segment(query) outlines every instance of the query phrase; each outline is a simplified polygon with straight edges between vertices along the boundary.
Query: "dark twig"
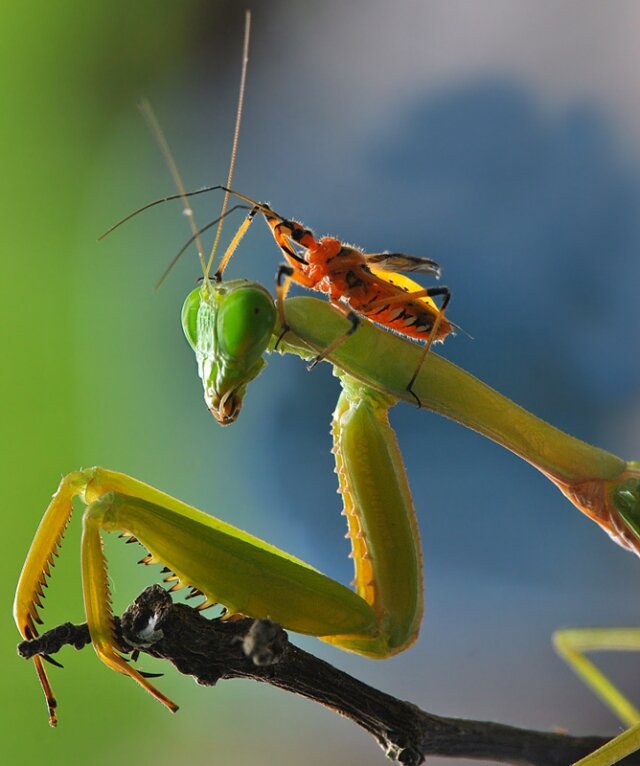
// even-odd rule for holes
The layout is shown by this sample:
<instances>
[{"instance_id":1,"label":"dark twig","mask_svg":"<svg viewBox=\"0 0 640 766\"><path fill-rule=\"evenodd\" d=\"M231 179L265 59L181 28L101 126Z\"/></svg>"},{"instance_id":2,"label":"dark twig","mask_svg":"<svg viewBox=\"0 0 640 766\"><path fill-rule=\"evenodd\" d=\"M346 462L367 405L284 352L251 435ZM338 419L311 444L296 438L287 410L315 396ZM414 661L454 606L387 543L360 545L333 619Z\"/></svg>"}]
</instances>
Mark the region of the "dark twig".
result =
<instances>
[{"instance_id":1,"label":"dark twig","mask_svg":"<svg viewBox=\"0 0 640 766\"><path fill-rule=\"evenodd\" d=\"M128 651L142 652L168 660L182 673L193 676L200 685L213 685L220 679L245 678L265 682L316 701L350 719L374 736L389 758L409 766L415 766L431 755L481 759L524 766L568 766L607 741L600 737L575 737L561 734L537 732L494 723L441 717L424 712L414 705L376 690L289 643L286 633L274 623L246 618L228 622L206 619L196 610L184 604L173 604L168 593L158 585L146 589L116 622L119 639ZM17 647L19 654L27 659L37 654L52 654L68 643L78 649L90 642L87 626L67 623ZM640 755L625 758L624 765L640 764Z\"/></svg>"}]
</instances>

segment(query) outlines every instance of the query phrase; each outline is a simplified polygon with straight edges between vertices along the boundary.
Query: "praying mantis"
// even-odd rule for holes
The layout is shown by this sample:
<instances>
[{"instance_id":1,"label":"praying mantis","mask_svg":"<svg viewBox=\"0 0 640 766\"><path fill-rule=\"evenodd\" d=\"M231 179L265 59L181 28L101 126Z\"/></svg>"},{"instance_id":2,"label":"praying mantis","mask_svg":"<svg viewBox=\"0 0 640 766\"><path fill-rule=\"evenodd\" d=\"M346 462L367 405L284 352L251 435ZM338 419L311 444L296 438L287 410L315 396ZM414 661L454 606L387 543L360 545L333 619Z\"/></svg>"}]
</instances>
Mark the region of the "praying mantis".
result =
<instances>
[{"instance_id":1,"label":"praying mantis","mask_svg":"<svg viewBox=\"0 0 640 766\"><path fill-rule=\"evenodd\" d=\"M320 637L342 648L375 657L384 657L405 649L416 637L421 617L420 549L410 493L395 436L387 421L388 408L398 401L414 402L406 387L407 372L414 370L421 351L416 345L364 321L356 333L332 351L330 358L344 383L333 422L336 459L354 557L356 593L293 557L124 474L98 468L75 472L64 478L42 520L20 578L13 614L24 637L37 635L38 609L51 558L71 515L73 496L86 502L82 548L83 587L87 619L97 654L109 667L130 676L172 711L178 707L120 656L112 627L106 567L100 540L101 532L116 531L136 537L150 552L145 563L163 562L173 573L170 578L204 593L203 607L216 600L228 606L227 618L236 613L272 617L288 628ZM544 473L577 507L591 517L621 545L640 552L640 467L572 438L540 420L462 370L432 352L415 380L415 389L424 406L476 430L518 454ZM215 379L225 392L214 408L226 408L232 398L237 415L248 385L264 365L263 352L274 346L281 333L276 308L267 291L257 284L241 280L214 286L210 296L200 287L190 293L183 308L183 327L194 349L205 391ZM306 296L286 299L287 334L280 342L278 351L312 359L348 326L348 321L326 303ZM617 747L598 760L582 760L582 766L613 763L635 748L635 742L613 740L607 747ZM47 697L51 723L55 723L55 701L40 657L33 660Z\"/></svg>"},{"instance_id":2,"label":"praying mantis","mask_svg":"<svg viewBox=\"0 0 640 766\"><path fill-rule=\"evenodd\" d=\"M336 411L339 468L345 503L366 508L368 531L384 542L376 556L363 549L356 516L351 534L356 562L357 594L318 574L302 562L238 530L228 527L125 475L99 469L72 473L64 480L44 518L22 576L16 600L16 617L24 635L35 632L41 575L49 576L48 560L68 520L71 498L75 493L88 503L83 546L83 583L87 613L98 654L110 666L133 677L172 710L176 706L119 657L112 635L99 533L122 528L149 546L151 556L167 563L179 579L201 588L208 601L220 599L233 609L258 616L265 611L275 617L277 604L255 605L258 585L273 595L273 581L259 581L265 575L286 581L286 607L281 620L285 626L318 635L341 647L383 657L406 647L415 636L421 615L419 549L411 501L394 435L385 422L387 409L398 400L416 404L406 391L406 381L419 363L419 348L364 322L355 334L327 356L343 377L345 388ZM431 353L414 382L421 404L487 435L528 460L552 480L574 504L597 521L616 541L637 552L639 521L638 467L566 436L528 414L459 369ZM260 371L263 350L274 346L282 331L264 290L257 285L224 283L214 299L200 288L192 293L185 304L186 334L195 347L199 368L204 373L223 370L229 377L223 386L224 407L233 403L236 417L247 385ZM310 298L288 298L284 311L290 331L279 343L278 351L314 359L349 327L328 305ZM356 500L354 486L365 473L358 461L362 461L368 473L376 465L376 492L383 514L373 514L373 497ZM229 565L213 573L211 551L228 555L238 567L229 583ZM404 521L398 544L389 538L392 507ZM374 593L370 568L386 555L393 555L394 565L376 569ZM397 571L397 561L410 558L408 577ZM403 608L389 617L390 607L404 600ZM397 483L397 496L387 491L387 483ZM161 523L169 533L155 539ZM35 660L42 681L45 677L41 661ZM52 717L54 713L53 695L48 693ZM201 335L207 327L218 335ZM251 575L259 566L260 579ZM381 444L378 457L372 447ZM255 322L257 307L262 321Z\"/></svg>"}]
</instances>

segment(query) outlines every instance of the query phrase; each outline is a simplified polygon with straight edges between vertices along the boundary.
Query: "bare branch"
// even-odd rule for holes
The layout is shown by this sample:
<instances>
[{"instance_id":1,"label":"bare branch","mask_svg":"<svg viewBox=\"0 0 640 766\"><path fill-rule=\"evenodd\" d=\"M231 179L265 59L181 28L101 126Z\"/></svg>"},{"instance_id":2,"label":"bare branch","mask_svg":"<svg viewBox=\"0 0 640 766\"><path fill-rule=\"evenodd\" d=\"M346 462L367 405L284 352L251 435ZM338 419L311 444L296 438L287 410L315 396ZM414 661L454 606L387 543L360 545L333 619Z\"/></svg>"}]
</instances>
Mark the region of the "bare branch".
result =
<instances>
[{"instance_id":1,"label":"bare branch","mask_svg":"<svg viewBox=\"0 0 640 766\"><path fill-rule=\"evenodd\" d=\"M199 684L212 686L222 679L243 678L267 683L313 700L348 718L374 736L389 758L408 766L416 766L431 755L487 760L524 766L567 766L604 744L605 737L576 737L560 734L538 732L495 723L442 717L422 711L416 706L374 689L290 643L286 633L275 623L245 618L233 621L209 620L195 609L183 604L173 604L170 595L160 586L154 585L144 591L116 622L124 651L142 652L170 661L181 673L193 676ZM91 642L87 626L67 623L18 646L18 653L26 659L38 654L51 655L68 643L78 649ZM625 759L624 764L640 764L640 754ZM149 624L155 625L154 642L150 645L148 635Z\"/></svg>"}]
</instances>

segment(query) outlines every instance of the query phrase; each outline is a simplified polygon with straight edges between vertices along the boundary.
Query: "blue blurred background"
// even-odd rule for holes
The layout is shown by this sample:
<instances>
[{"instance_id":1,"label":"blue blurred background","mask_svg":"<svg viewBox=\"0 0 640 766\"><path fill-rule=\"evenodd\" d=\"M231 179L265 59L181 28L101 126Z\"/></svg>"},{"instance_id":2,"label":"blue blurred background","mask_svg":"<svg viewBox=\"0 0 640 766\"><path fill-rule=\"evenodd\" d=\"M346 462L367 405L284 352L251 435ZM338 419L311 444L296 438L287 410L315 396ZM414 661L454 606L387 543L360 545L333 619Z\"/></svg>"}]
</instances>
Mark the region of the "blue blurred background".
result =
<instances>
[{"instance_id":1,"label":"blue blurred background","mask_svg":"<svg viewBox=\"0 0 640 766\"><path fill-rule=\"evenodd\" d=\"M199 272L195 255L185 258L158 293L152 284L189 233L178 204L148 212L98 245L96 235L132 208L172 191L170 179L135 105L142 94L152 100L189 188L225 180L239 74L243 8L232 2L71 2L21 4L8 0L1 8L0 74L7 104L0 127L3 174L3 420L4 554L2 560L2 750L21 762L110 764L122 758L164 765L180 760L198 763L384 763L374 743L350 724L312 705L255 684L230 682L206 691L170 670L158 684L182 706L174 718L133 684L105 669L89 650L61 654L66 670L51 673L60 704L60 727L50 732L33 669L13 656L17 635L9 615L13 589L35 527L61 475L81 466L100 464L128 472L292 552L346 583L352 577L330 450L329 421L339 388L327 364L309 374L299 359L273 357L265 374L251 386L240 422L222 431L205 410L192 356L179 327L179 308ZM454 294L448 315L474 337L451 337L439 352L553 424L626 458L640 458L638 322L640 165L639 8L637 3L532 0L291 2L253 2L253 40L235 187L314 228L370 250L401 250L437 259ZM553 653L549 635L560 626L637 624L638 563L583 517L538 473L494 444L431 414L401 405L393 415L418 508L425 556L426 616L420 640L409 652L382 663L343 654L309 638L299 643L359 677L433 712L584 733L614 733L619 726ZM82 619L78 523L69 531L46 603L47 624ZM279 256L264 225L255 224L227 272L272 284ZM135 565L139 552L108 540L116 610L124 607L155 574ZM640 680L640 665L629 655L603 658L603 665L632 694ZM194 206L200 223L215 215L221 201L213 195Z\"/></svg>"}]
</instances>

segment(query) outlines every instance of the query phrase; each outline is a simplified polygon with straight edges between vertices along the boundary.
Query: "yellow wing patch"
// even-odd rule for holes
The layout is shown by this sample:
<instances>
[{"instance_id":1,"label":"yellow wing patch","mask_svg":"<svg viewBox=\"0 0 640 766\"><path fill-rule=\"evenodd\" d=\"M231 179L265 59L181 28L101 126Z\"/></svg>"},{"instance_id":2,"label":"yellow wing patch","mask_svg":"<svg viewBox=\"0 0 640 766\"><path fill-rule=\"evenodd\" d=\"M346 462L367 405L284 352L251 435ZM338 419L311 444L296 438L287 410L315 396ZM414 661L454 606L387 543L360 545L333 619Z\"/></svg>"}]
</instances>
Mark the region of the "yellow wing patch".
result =
<instances>
[{"instance_id":1,"label":"yellow wing patch","mask_svg":"<svg viewBox=\"0 0 640 766\"><path fill-rule=\"evenodd\" d=\"M387 271L370 266L369 267L374 276L383 281L399 288L408 293L408 298L411 293L422 292L425 288L415 281L401 274ZM411 299L425 304L437 312L439 309L433 300L427 296L422 296Z\"/></svg>"}]
</instances>

